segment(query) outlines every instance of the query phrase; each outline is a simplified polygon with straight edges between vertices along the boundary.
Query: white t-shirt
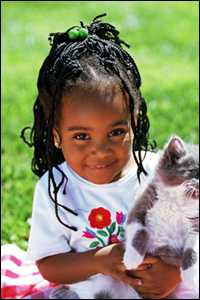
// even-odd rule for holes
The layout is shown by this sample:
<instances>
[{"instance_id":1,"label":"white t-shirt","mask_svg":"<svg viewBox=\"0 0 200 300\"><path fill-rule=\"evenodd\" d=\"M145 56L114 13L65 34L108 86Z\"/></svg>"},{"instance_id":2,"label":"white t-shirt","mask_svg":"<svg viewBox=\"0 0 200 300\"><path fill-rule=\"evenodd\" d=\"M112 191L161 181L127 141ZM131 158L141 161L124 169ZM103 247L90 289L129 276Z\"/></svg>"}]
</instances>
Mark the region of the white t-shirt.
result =
<instances>
[{"instance_id":1,"label":"white t-shirt","mask_svg":"<svg viewBox=\"0 0 200 300\"><path fill-rule=\"evenodd\" d=\"M139 186L136 166L128 172L125 176L114 182L107 184L94 184L82 178L69 167L65 161L59 166L68 178L67 185L65 179L59 190L57 198L59 203L72 209L78 213L78 217L59 207L59 216L63 222L71 226L75 226L78 231L74 231L66 227L59 222L56 216L55 209L55 205L49 196L48 189L48 176L47 172L41 177L36 186L34 196L32 215L32 221L29 239L27 258L34 261L48 256L71 251L82 252L95 248L97 246L105 246L112 242L115 242L124 239L124 232L123 228L126 220L127 213L134 204L134 197ZM146 157L143 163L145 170L151 175L158 160L158 155L149 152ZM61 179L61 173L54 168L54 178L58 185ZM147 177L141 174L141 183L145 181ZM66 194L64 192L66 184Z\"/></svg>"}]
</instances>

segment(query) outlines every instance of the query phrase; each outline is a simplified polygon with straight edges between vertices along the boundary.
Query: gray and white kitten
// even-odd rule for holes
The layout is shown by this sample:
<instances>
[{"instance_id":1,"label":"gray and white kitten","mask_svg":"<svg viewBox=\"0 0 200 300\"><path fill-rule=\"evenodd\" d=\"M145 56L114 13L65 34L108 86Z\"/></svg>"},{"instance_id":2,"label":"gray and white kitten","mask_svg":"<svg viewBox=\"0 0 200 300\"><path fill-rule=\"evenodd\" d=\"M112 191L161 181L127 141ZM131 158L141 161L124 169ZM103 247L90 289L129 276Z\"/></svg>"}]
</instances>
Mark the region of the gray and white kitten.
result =
<instances>
[{"instance_id":1,"label":"gray and white kitten","mask_svg":"<svg viewBox=\"0 0 200 300\"><path fill-rule=\"evenodd\" d=\"M191 269L195 264L197 258L197 254L194 249L194 245L198 237L199 227L199 147L196 145L190 145L186 144L178 137L174 136L169 141L160 155L159 161L154 173L137 196L137 201L133 208L128 215L125 231L126 236L125 245L125 251L123 261L128 270L136 268L143 260L145 255L148 254L159 257L169 264L179 265L182 269L183 273L187 270L192 270L188 277L191 278L195 271ZM53 292L50 299L142 299L133 288L113 279L109 276L99 274L89 278L88 280L70 285L66 288L59 288ZM195 299L199 297L193 290L189 291L189 298L185 296L185 289L180 284L171 296L174 299Z\"/></svg>"},{"instance_id":2,"label":"gray and white kitten","mask_svg":"<svg viewBox=\"0 0 200 300\"><path fill-rule=\"evenodd\" d=\"M126 226L126 242L124 258L124 263L127 269L134 269L142 262L146 254L157 256L167 263L177 265L181 267L183 280L187 278L184 274L185 270L189 271L192 277L199 275L191 268L194 267L197 260L197 254L194 249L198 241L199 223L199 146L184 143L179 137L174 136L169 141L161 155L157 167L153 176L144 189L138 197L135 206L129 214ZM181 299L183 288L176 287L178 292L174 291L173 298ZM195 293L189 297L194 299L199 297Z\"/></svg>"}]
</instances>

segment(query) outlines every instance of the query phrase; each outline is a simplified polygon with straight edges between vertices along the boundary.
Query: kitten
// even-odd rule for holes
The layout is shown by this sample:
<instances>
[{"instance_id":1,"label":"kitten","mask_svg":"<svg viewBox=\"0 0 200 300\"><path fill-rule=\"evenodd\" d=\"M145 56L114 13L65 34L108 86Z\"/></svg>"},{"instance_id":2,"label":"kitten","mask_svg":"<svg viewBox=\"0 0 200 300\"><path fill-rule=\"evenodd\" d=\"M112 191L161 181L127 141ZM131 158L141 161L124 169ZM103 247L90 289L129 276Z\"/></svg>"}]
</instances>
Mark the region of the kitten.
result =
<instances>
[{"instance_id":1,"label":"kitten","mask_svg":"<svg viewBox=\"0 0 200 300\"><path fill-rule=\"evenodd\" d=\"M191 270L190 276L194 276L192 269L197 259L197 254L194 249L195 244L198 239L199 225L199 146L186 144L178 137L175 136L171 138L160 157L158 165L152 178L138 198L135 206L129 214L126 226L126 241L124 259L124 263L127 269L133 269L143 262L145 254L157 256L167 263L177 265L181 267L183 279L185 270ZM174 290L173 298L181 299L181 289L177 287L177 294ZM191 294L191 298L194 299L198 297L196 294Z\"/></svg>"},{"instance_id":2,"label":"kitten","mask_svg":"<svg viewBox=\"0 0 200 300\"><path fill-rule=\"evenodd\" d=\"M135 206L129 213L125 230L126 238L125 243L124 264L128 270L135 269L143 260L146 253L154 256L158 256L167 263L181 266L183 273L187 270L191 270L196 260L196 253L193 248L198 235L199 213L199 154L198 146L185 144L179 137L172 137L161 153L155 172L147 182L141 192L136 196L137 200ZM59 288L50 299L72 299L72 292L74 299L141 299L137 292L131 287L108 276L98 274L89 278L88 280L70 285L65 290L61 288L59 296ZM186 299L181 285L179 285L172 295L172 299ZM187 294L192 300L199 297L192 290Z\"/></svg>"}]
</instances>

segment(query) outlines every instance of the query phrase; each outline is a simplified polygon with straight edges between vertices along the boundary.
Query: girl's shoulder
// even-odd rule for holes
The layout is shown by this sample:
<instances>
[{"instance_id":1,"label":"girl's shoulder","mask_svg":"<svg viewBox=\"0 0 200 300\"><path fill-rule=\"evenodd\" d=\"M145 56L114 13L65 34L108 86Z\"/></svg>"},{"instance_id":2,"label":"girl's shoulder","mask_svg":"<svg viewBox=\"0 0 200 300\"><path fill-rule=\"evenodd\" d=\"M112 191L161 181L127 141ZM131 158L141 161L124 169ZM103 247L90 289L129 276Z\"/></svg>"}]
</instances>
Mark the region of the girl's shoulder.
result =
<instances>
[{"instance_id":1,"label":"girl's shoulder","mask_svg":"<svg viewBox=\"0 0 200 300\"><path fill-rule=\"evenodd\" d=\"M35 187L35 191L38 191L42 193L48 193L49 195L49 190L50 188L53 192L53 185L57 186L61 183L68 179L66 179L66 175L63 171L63 166L64 162L60 164L54 167L53 166L52 173L53 176L49 176L49 171L47 171L40 177L36 183Z\"/></svg>"},{"instance_id":2,"label":"girl's shoulder","mask_svg":"<svg viewBox=\"0 0 200 300\"><path fill-rule=\"evenodd\" d=\"M155 152L147 151L143 162L144 168L148 171L146 172L151 171L153 171L157 165L160 157L160 153L159 152Z\"/></svg>"}]
</instances>

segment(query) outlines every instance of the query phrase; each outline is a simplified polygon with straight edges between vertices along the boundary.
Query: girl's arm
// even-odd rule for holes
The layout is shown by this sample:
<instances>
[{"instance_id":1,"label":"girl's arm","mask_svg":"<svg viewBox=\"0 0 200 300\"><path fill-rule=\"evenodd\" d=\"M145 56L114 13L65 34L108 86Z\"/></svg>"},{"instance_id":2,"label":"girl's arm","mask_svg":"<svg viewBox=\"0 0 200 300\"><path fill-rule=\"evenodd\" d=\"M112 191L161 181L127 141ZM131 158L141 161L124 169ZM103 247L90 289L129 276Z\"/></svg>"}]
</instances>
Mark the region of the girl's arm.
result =
<instances>
[{"instance_id":1,"label":"girl's arm","mask_svg":"<svg viewBox=\"0 0 200 300\"><path fill-rule=\"evenodd\" d=\"M120 280L134 287L141 282L139 279L132 278L127 275L125 271L125 268L122 262L123 256L124 251L122 246L119 242L118 244L112 244L103 248L92 250L86 252L78 253L73 252L67 253L63 253L47 257L37 261L37 265L40 272L45 279L51 282L57 283L70 284L81 281L85 280L89 277L98 273L101 273L105 275L109 275L116 279Z\"/></svg>"}]
</instances>

